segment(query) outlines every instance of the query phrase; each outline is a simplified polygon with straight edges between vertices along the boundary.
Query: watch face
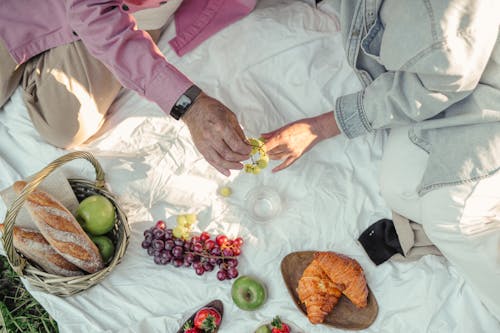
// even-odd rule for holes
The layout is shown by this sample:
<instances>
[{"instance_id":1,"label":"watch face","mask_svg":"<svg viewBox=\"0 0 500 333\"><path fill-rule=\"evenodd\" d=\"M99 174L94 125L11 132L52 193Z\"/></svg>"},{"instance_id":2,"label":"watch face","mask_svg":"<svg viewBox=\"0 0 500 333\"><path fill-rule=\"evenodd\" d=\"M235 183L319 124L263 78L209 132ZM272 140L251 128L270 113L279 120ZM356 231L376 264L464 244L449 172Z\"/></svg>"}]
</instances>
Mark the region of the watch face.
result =
<instances>
[{"instance_id":1,"label":"watch face","mask_svg":"<svg viewBox=\"0 0 500 333\"><path fill-rule=\"evenodd\" d=\"M178 121L187 111L192 105L197 96L202 92L197 86L193 85L182 95L179 97L174 106L170 111L170 115Z\"/></svg>"},{"instance_id":2,"label":"watch face","mask_svg":"<svg viewBox=\"0 0 500 333\"><path fill-rule=\"evenodd\" d=\"M182 108L185 108L191 104L191 99L188 97L184 95L181 95L181 96L178 100L176 104L176 106L178 106Z\"/></svg>"}]
</instances>

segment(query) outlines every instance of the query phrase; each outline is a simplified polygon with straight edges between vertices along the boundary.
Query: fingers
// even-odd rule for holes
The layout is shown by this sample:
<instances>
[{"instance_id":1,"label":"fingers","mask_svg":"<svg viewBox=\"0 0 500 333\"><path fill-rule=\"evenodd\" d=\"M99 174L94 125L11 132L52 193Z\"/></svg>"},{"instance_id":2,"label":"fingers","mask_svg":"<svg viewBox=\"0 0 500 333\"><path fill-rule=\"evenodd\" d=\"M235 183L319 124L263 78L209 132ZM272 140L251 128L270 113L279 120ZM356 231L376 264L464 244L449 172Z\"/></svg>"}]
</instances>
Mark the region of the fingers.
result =
<instances>
[{"instance_id":1,"label":"fingers","mask_svg":"<svg viewBox=\"0 0 500 333\"><path fill-rule=\"evenodd\" d=\"M289 157L291 153L287 151L280 151L278 152L269 153L267 154L269 158L269 159L274 160L284 160L288 157Z\"/></svg>"},{"instance_id":2,"label":"fingers","mask_svg":"<svg viewBox=\"0 0 500 333\"><path fill-rule=\"evenodd\" d=\"M207 158L207 162L211 165L218 171L225 176L228 177L230 176L230 170L226 168L224 168L215 163L213 163L209 160Z\"/></svg>"},{"instance_id":3,"label":"fingers","mask_svg":"<svg viewBox=\"0 0 500 333\"><path fill-rule=\"evenodd\" d=\"M242 161L248 159L251 152L251 146L247 142L244 134L240 127L236 124L233 128L227 128L224 136L223 141L219 142L217 150L222 157L227 160L232 161Z\"/></svg>"},{"instance_id":4,"label":"fingers","mask_svg":"<svg viewBox=\"0 0 500 333\"><path fill-rule=\"evenodd\" d=\"M217 139L213 141L212 142L213 148L221 159L230 162L238 162L243 161L249 158L250 151L246 154L241 154L237 152L234 151L224 139Z\"/></svg>"},{"instance_id":5,"label":"fingers","mask_svg":"<svg viewBox=\"0 0 500 333\"><path fill-rule=\"evenodd\" d=\"M280 150L284 150L283 145L288 144L288 140L286 139L287 127L283 127L267 133L260 134L265 139L264 148L268 154L277 154Z\"/></svg>"},{"instance_id":6,"label":"fingers","mask_svg":"<svg viewBox=\"0 0 500 333\"><path fill-rule=\"evenodd\" d=\"M296 157L292 157L290 156L282 163L276 167L272 169L272 171L273 173L278 172L288 167L294 163L298 158Z\"/></svg>"},{"instance_id":7,"label":"fingers","mask_svg":"<svg viewBox=\"0 0 500 333\"><path fill-rule=\"evenodd\" d=\"M217 152L218 151L213 150L209 155L205 155L205 158L207 162L224 175L228 177L229 175L230 177L230 171L231 169L236 170L240 170L244 167L241 163L228 161L221 157Z\"/></svg>"},{"instance_id":8,"label":"fingers","mask_svg":"<svg viewBox=\"0 0 500 333\"><path fill-rule=\"evenodd\" d=\"M276 130L269 132L260 134L262 135L260 136L267 140L268 139L276 134L280 129L276 129Z\"/></svg>"},{"instance_id":9,"label":"fingers","mask_svg":"<svg viewBox=\"0 0 500 333\"><path fill-rule=\"evenodd\" d=\"M226 176L230 176L230 169L239 170L243 168L243 164L238 162L240 161L248 159L248 155L241 155L233 152L226 143L222 140L213 140L208 148L207 146L205 153L203 154L208 163L215 167L217 170Z\"/></svg>"},{"instance_id":10,"label":"fingers","mask_svg":"<svg viewBox=\"0 0 500 333\"><path fill-rule=\"evenodd\" d=\"M268 149L265 145L264 147L266 151L266 152L270 159L274 160L285 159L285 157L290 155L292 153L286 144L279 144L276 146Z\"/></svg>"},{"instance_id":11,"label":"fingers","mask_svg":"<svg viewBox=\"0 0 500 333\"><path fill-rule=\"evenodd\" d=\"M271 160L285 160L280 164L271 170L273 173L278 172L288 167L294 163L300 156L300 154L297 155L290 147L287 142L283 143L281 135L279 130L271 132L262 134L262 136L266 141L264 147L268 155Z\"/></svg>"},{"instance_id":12,"label":"fingers","mask_svg":"<svg viewBox=\"0 0 500 333\"><path fill-rule=\"evenodd\" d=\"M273 154L280 145L280 140L279 136L270 136L266 137L262 136L265 140L264 146L264 150L270 155Z\"/></svg>"},{"instance_id":13,"label":"fingers","mask_svg":"<svg viewBox=\"0 0 500 333\"><path fill-rule=\"evenodd\" d=\"M242 169L243 165L238 162L248 159L251 151L251 146L246 142L244 133L240 126L234 113L218 101L204 94L199 96L196 101L188 112L182 118L189 128L194 144L207 161L207 162L224 175L229 176L231 169Z\"/></svg>"},{"instance_id":14,"label":"fingers","mask_svg":"<svg viewBox=\"0 0 500 333\"><path fill-rule=\"evenodd\" d=\"M227 109L229 113L229 120L222 133L221 137L216 139L214 138L212 142L214 153L207 161L219 171L226 176L230 175L230 169L239 170L243 168L243 164L239 163L240 162L248 159L251 152L251 146L246 142L246 138L233 113Z\"/></svg>"}]
</instances>

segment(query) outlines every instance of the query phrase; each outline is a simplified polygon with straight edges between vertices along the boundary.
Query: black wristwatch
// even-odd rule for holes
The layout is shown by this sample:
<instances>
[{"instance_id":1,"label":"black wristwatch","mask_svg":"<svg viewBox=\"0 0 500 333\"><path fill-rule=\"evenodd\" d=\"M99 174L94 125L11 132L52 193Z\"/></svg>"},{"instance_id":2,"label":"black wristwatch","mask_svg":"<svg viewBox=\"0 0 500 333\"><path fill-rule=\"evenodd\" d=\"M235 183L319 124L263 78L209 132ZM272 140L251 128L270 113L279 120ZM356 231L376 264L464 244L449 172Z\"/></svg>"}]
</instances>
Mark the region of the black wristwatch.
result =
<instances>
[{"instance_id":1,"label":"black wristwatch","mask_svg":"<svg viewBox=\"0 0 500 333\"><path fill-rule=\"evenodd\" d=\"M201 93L201 89L196 86L197 85L192 85L184 94L180 96L176 103L170 111L170 115L177 120L178 120L187 112L194 102L197 96Z\"/></svg>"}]
</instances>

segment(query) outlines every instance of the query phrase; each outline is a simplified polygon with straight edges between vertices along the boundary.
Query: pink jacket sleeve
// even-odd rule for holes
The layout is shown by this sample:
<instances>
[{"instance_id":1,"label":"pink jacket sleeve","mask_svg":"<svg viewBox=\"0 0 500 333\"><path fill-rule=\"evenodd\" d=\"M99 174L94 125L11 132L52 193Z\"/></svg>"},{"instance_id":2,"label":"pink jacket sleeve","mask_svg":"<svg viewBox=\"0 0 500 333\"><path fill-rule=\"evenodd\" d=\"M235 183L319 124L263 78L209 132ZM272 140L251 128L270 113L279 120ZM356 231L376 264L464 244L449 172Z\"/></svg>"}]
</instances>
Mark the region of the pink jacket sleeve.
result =
<instances>
[{"instance_id":1,"label":"pink jacket sleeve","mask_svg":"<svg viewBox=\"0 0 500 333\"><path fill-rule=\"evenodd\" d=\"M191 81L174 67L169 64L147 33L134 29L135 23L131 16L122 10L121 1L86 0L67 0L67 7L68 17L73 30L77 33L91 54L104 63L124 86L137 92L142 96L157 103L167 115L179 96L183 93L192 85Z\"/></svg>"},{"instance_id":2,"label":"pink jacket sleeve","mask_svg":"<svg viewBox=\"0 0 500 333\"><path fill-rule=\"evenodd\" d=\"M176 36L169 43L177 54L181 56L192 50L209 37L234 22L244 17L250 13L256 5L257 0L183 0L182 4L175 14Z\"/></svg>"}]
</instances>

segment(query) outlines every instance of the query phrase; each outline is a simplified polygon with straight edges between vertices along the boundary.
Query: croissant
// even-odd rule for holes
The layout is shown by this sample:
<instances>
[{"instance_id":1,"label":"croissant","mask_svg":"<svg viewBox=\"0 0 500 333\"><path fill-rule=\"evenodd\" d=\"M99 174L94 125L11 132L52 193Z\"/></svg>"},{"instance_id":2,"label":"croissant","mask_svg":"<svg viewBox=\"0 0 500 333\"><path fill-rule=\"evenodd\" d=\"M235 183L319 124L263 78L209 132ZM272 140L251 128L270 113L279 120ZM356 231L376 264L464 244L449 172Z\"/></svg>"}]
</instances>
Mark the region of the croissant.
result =
<instances>
[{"instance_id":1,"label":"croissant","mask_svg":"<svg viewBox=\"0 0 500 333\"><path fill-rule=\"evenodd\" d=\"M367 306L368 289L365 277L362 269L358 262L344 255L331 252L316 252L314 257L328 277L336 284L345 288L341 288L342 293L359 309Z\"/></svg>"},{"instance_id":2,"label":"croissant","mask_svg":"<svg viewBox=\"0 0 500 333\"><path fill-rule=\"evenodd\" d=\"M304 270L303 274L298 283L297 291L300 301L305 304L308 318L312 324L315 324L323 322L326 315L332 311L342 294L337 285L330 280L319 264L318 260L313 260L309 266Z\"/></svg>"}]
</instances>

